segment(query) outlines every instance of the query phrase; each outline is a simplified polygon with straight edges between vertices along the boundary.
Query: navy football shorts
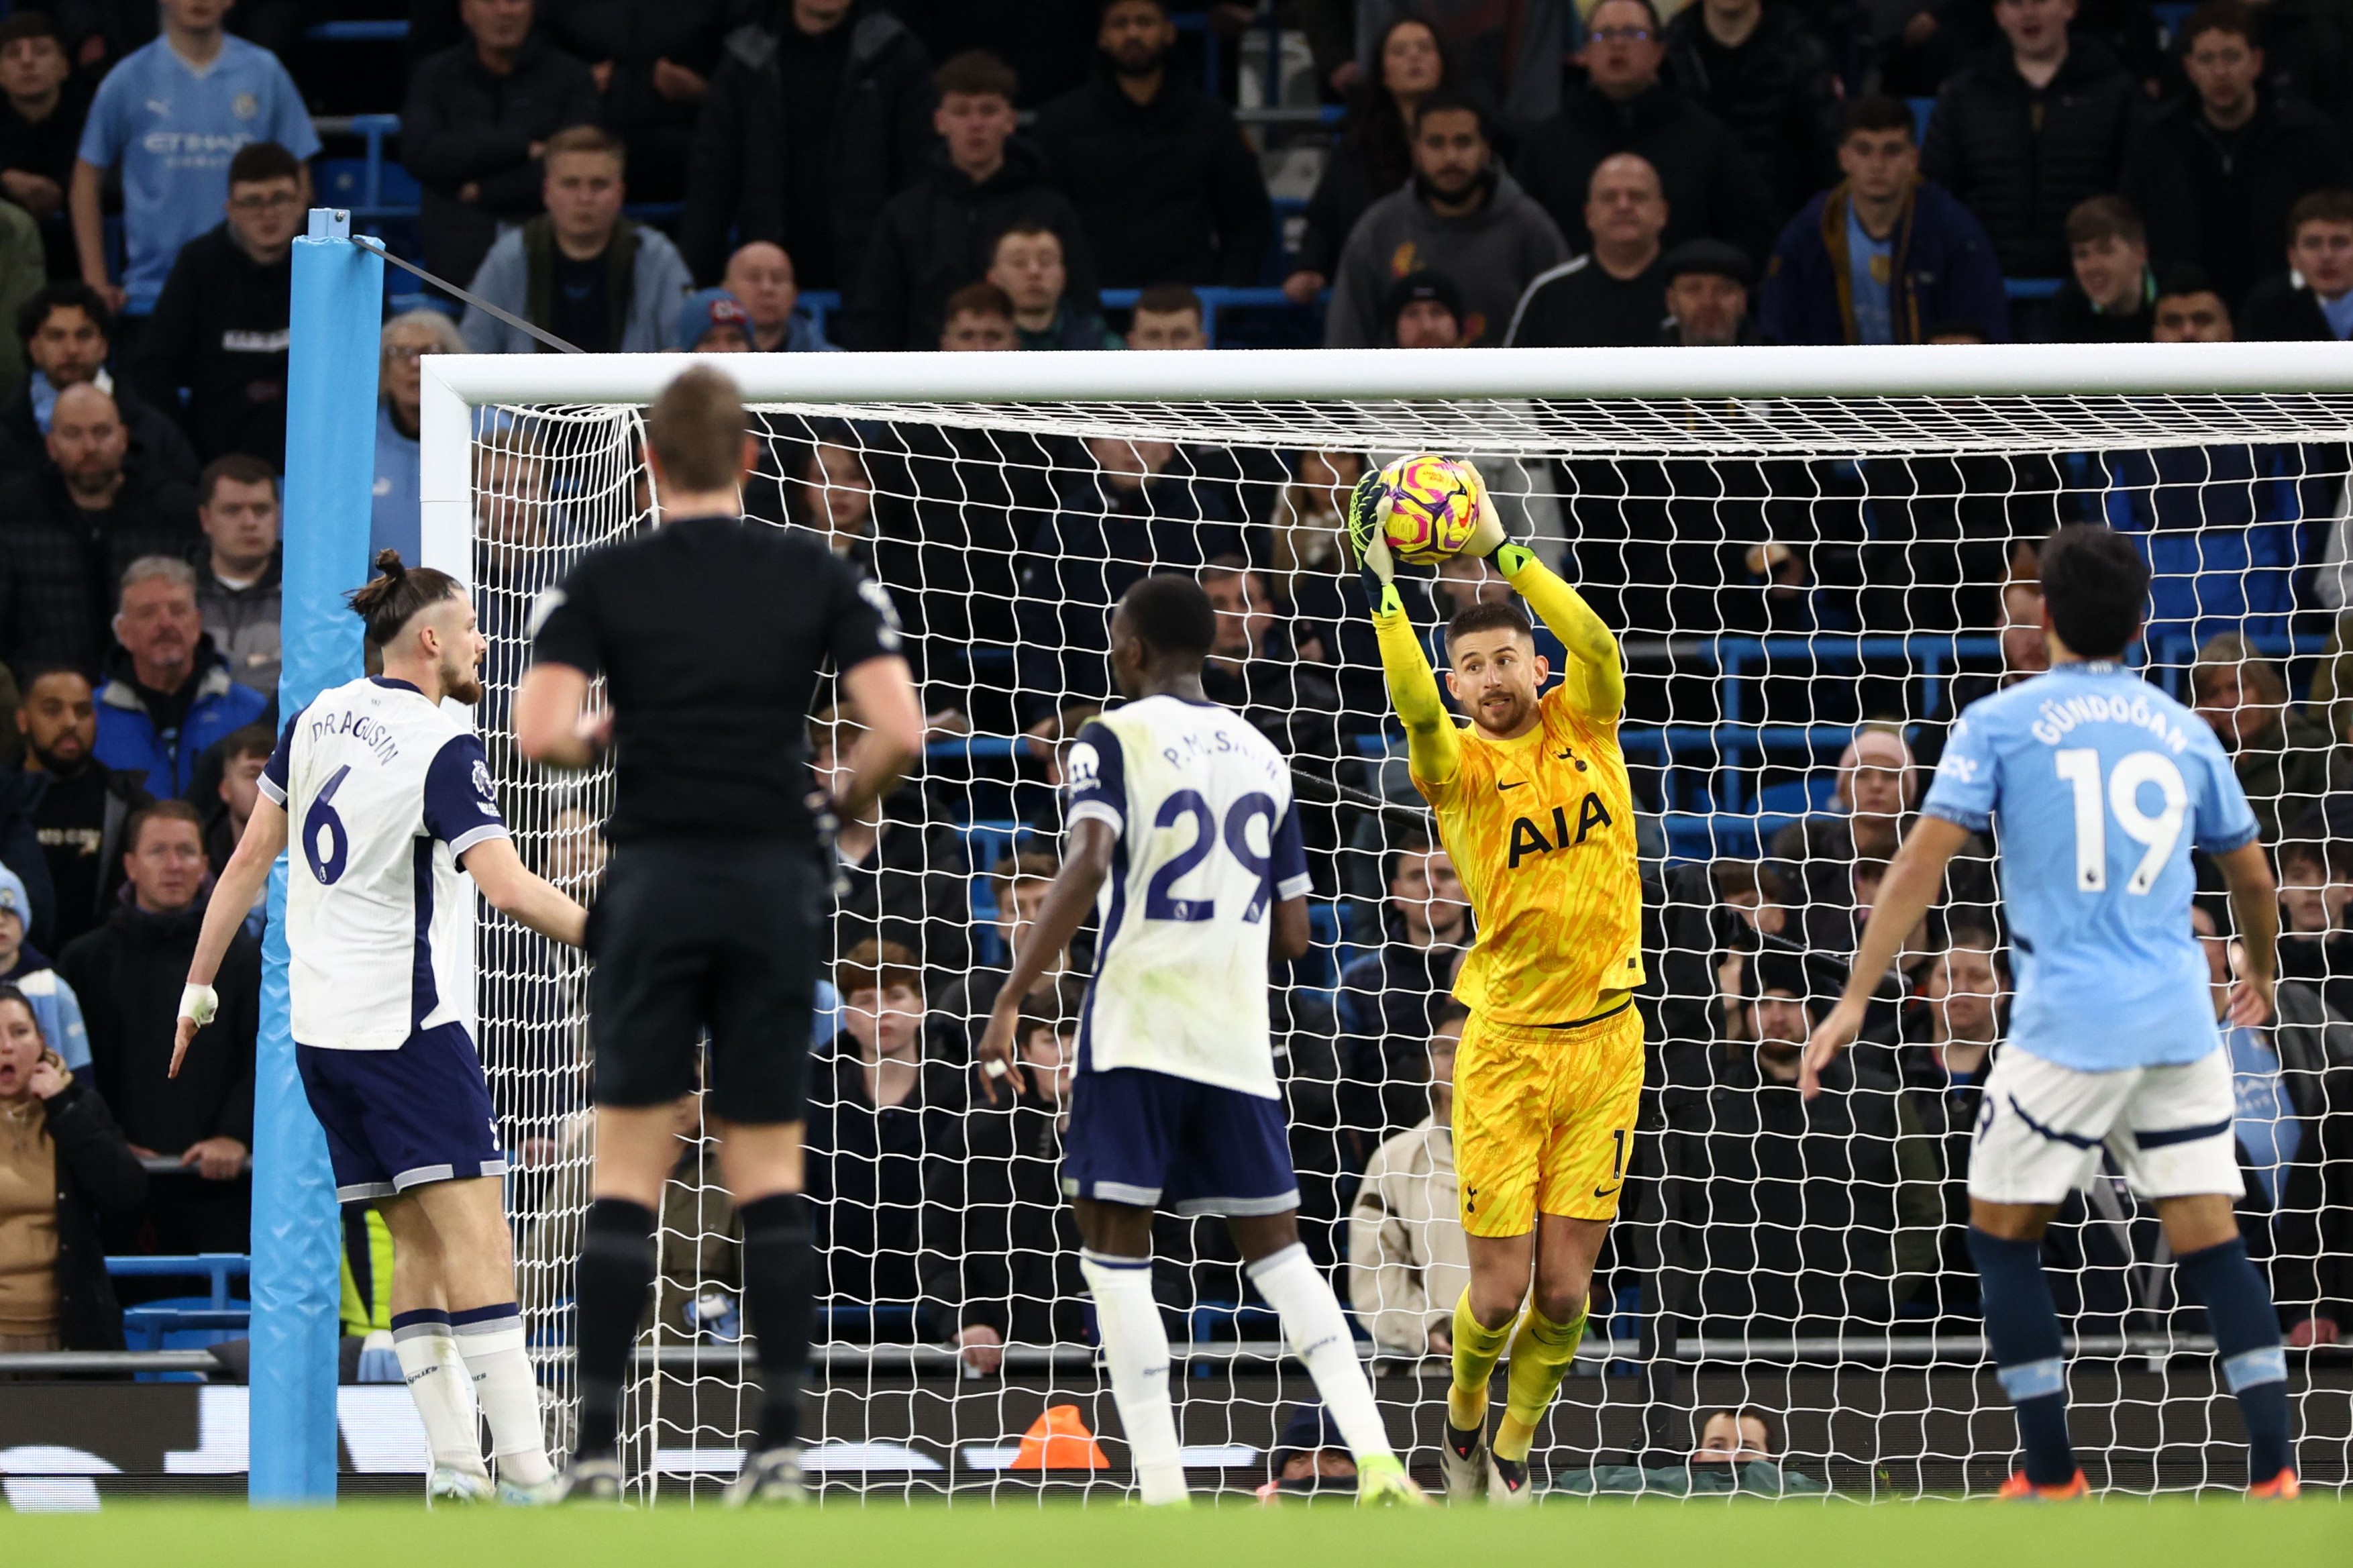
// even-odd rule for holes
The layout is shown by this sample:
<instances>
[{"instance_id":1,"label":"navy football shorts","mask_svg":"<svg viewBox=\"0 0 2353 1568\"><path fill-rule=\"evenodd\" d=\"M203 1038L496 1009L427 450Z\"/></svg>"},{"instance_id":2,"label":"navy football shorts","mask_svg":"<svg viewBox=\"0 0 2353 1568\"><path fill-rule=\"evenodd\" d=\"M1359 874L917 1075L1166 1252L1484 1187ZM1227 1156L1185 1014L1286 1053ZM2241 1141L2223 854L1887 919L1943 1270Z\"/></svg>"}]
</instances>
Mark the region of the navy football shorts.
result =
<instances>
[{"instance_id":1,"label":"navy football shorts","mask_svg":"<svg viewBox=\"0 0 2353 1568\"><path fill-rule=\"evenodd\" d=\"M1144 1068L1124 1068L1076 1073L1071 1116L1064 1144L1061 1184L1066 1194L1144 1208L1166 1208L1182 1215L1252 1215L1274 1214L1299 1207L1300 1196L1289 1152L1283 1102Z\"/></svg>"},{"instance_id":2,"label":"navy football shorts","mask_svg":"<svg viewBox=\"0 0 2353 1568\"><path fill-rule=\"evenodd\" d=\"M296 1045L297 1064L311 1107L324 1131L340 1202L389 1196L431 1182L479 1176L502 1176L507 1168L480 1058L463 1025L452 1021L414 1034L396 1051L329 1049Z\"/></svg>"}]
</instances>

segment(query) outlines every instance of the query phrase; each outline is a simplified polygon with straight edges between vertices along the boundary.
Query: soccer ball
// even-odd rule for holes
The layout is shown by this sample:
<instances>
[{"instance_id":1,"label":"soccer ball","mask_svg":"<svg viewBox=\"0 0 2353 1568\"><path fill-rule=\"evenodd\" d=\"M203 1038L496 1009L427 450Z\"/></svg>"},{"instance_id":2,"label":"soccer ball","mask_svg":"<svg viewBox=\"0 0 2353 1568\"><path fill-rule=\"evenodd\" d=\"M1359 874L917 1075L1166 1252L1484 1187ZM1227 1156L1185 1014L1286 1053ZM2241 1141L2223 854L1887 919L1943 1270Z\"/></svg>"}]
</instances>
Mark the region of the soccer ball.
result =
<instances>
[{"instance_id":1,"label":"soccer ball","mask_svg":"<svg viewBox=\"0 0 2353 1568\"><path fill-rule=\"evenodd\" d=\"M1459 552L1472 537L1484 494L1478 471L1468 463L1431 454L1418 454L1395 460L1381 470L1383 538L1396 559L1412 564L1433 564Z\"/></svg>"}]
</instances>

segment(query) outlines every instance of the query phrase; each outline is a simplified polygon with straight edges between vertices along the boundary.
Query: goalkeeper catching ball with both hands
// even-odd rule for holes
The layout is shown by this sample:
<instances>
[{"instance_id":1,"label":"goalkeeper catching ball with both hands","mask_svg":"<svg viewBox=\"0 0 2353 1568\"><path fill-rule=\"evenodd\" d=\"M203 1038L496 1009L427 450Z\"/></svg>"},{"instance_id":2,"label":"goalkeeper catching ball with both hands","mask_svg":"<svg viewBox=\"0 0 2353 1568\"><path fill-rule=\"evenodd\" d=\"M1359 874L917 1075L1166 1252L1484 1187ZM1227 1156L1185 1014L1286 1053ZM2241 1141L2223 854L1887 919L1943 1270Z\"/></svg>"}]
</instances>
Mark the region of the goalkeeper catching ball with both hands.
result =
<instances>
[{"instance_id":1,"label":"goalkeeper catching ball with both hands","mask_svg":"<svg viewBox=\"0 0 2353 1568\"><path fill-rule=\"evenodd\" d=\"M1359 482L1350 502L1349 531L1363 570L1388 689L1408 736L1410 776L1429 805L1476 914L1477 940L1461 968L1454 994L1471 1011L1456 1060L1453 1139L1472 1281L1454 1309L1453 1375L1441 1460L1450 1497L1529 1501L1532 1440L1584 1333L1593 1270L1628 1169L1643 1078L1644 1036L1632 994L1645 978L1640 946L1641 903L1630 787L1616 732L1625 683L1617 639L1574 589L1505 533L1484 486L1468 462L1409 457ZM1424 561L1466 552L1488 559L1563 644L1568 662L1557 687L1519 603L1474 603L1446 626L1447 685L1469 723L1451 715L1392 581L1398 560ZM1490 1381L1509 1343L1507 1406L1490 1446L1486 1431Z\"/></svg>"}]
</instances>

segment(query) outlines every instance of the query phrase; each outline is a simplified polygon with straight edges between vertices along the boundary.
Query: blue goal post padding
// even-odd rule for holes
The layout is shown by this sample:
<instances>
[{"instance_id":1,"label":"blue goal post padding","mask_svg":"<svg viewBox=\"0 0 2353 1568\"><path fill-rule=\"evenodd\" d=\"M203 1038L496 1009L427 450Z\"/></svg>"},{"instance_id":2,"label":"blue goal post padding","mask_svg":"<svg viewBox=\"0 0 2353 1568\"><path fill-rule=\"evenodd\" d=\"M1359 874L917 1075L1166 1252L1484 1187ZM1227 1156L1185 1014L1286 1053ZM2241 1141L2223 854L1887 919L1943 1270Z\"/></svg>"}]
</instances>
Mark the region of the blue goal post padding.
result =
<instances>
[{"instance_id":1,"label":"blue goal post padding","mask_svg":"<svg viewBox=\"0 0 2353 1568\"><path fill-rule=\"evenodd\" d=\"M325 1144L298 1076L290 1029L284 916L287 872L282 858L270 876L259 1032L257 1047L251 1251L250 1500L258 1506L332 1503L336 1490L336 1383L341 1299L341 1225ZM356 678L363 669L360 624L342 597L367 577L384 270L381 257L351 243L348 210L314 208L293 249L283 542L281 716L294 716L323 689Z\"/></svg>"}]
</instances>

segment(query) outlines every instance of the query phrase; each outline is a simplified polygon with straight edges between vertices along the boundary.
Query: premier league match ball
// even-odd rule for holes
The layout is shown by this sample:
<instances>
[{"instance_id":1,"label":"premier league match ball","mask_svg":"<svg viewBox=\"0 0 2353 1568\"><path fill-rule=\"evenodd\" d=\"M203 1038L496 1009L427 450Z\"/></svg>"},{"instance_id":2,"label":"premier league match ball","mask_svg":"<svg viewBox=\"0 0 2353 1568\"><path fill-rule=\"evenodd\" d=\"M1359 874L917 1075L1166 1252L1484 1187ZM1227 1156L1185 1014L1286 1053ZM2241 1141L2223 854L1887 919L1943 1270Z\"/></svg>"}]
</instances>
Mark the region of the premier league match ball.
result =
<instances>
[{"instance_id":1,"label":"premier league match ball","mask_svg":"<svg viewBox=\"0 0 2353 1568\"><path fill-rule=\"evenodd\" d=\"M1419 454L1398 459L1382 469L1379 478L1385 495L1383 537L1396 559L1412 564L1433 564L1459 552L1469 540L1476 524L1483 492L1480 477L1470 464L1431 454Z\"/></svg>"}]
</instances>

